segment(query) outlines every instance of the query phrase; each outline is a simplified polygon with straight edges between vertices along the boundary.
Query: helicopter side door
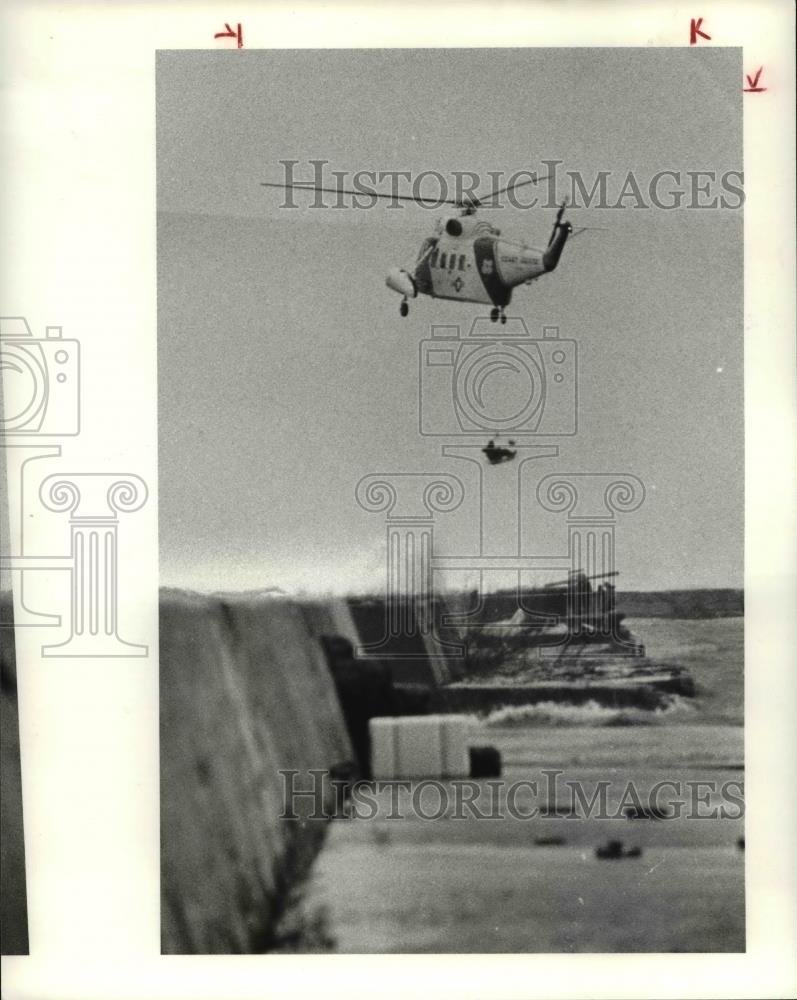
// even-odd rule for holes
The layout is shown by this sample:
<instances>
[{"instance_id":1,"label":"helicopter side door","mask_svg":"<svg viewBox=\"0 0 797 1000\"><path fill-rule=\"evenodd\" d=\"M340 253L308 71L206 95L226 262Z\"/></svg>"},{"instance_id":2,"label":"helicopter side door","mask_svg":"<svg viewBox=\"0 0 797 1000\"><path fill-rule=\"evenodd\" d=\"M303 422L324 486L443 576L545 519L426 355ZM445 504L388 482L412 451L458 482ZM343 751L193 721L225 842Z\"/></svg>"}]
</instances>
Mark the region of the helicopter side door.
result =
<instances>
[{"instance_id":1,"label":"helicopter side door","mask_svg":"<svg viewBox=\"0 0 797 1000\"><path fill-rule=\"evenodd\" d=\"M472 240L441 240L430 260L430 267L434 295L441 298L487 303L491 301L487 295L477 270Z\"/></svg>"}]
</instances>

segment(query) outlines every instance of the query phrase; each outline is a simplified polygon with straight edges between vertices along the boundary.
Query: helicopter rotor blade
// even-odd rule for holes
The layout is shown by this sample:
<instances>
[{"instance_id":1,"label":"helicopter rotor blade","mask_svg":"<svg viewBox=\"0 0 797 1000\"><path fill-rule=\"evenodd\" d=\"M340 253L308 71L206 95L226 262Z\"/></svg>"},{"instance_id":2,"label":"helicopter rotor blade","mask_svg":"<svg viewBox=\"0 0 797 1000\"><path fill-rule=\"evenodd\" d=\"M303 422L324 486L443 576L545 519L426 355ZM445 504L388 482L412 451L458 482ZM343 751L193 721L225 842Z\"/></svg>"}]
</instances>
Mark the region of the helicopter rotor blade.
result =
<instances>
[{"instance_id":1,"label":"helicopter rotor blade","mask_svg":"<svg viewBox=\"0 0 797 1000\"><path fill-rule=\"evenodd\" d=\"M611 230L607 227L599 227L585 226L583 227L578 227L574 228L570 238L572 239L588 231L600 231L607 232Z\"/></svg>"},{"instance_id":2,"label":"helicopter rotor blade","mask_svg":"<svg viewBox=\"0 0 797 1000\"><path fill-rule=\"evenodd\" d=\"M475 198L475 203L479 206L484 205L486 201L491 200L499 195L516 188L538 183L549 178L552 175L542 175L544 176L533 175L532 177L522 181L519 181L501 188L494 190L487 195L483 199Z\"/></svg>"},{"instance_id":3,"label":"helicopter rotor blade","mask_svg":"<svg viewBox=\"0 0 797 1000\"><path fill-rule=\"evenodd\" d=\"M410 195L389 194L372 191L357 191L340 188L319 187L308 183L294 183L260 182L261 186L281 188L285 190L293 190L330 193L340 195L345 194L363 197L372 197L394 200L410 201L419 204L430 204L434 206L445 204L459 206L460 202L451 199L427 198Z\"/></svg>"}]
</instances>

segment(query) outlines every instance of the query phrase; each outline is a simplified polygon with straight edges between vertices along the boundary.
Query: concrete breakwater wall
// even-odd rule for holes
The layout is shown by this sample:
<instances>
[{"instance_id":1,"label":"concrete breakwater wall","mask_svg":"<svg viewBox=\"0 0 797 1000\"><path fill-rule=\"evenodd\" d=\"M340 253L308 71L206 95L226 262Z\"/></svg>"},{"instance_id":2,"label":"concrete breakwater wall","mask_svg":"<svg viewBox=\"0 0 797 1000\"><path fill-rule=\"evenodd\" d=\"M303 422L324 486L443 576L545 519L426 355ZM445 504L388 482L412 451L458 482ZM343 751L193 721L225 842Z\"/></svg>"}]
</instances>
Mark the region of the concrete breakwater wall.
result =
<instances>
[{"instance_id":1,"label":"concrete breakwater wall","mask_svg":"<svg viewBox=\"0 0 797 1000\"><path fill-rule=\"evenodd\" d=\"M16 661L13 627L8 627L13 620L12 593L4 592L0 594L0 697L0 955L19 955L28 953L28 939L25 860Z\"/></svg>"},{"instance_id":2,"label":"concrete breakwater wall","mask_svg":"<svg viewBox=\"0 0 797 1000\"><path fill-rule=\"evenodd\" d=\"M165 590L160 599L160 692L162 951L166 953L245 953L265 951L275 946L274 932L292 888L306 874L323 841L325 826L321 822L279 819L283 800L282 768L296 770L348 768L353 752L319 636L328 629L346 630L345 607L316 605L307 612L291 601L255 596L208 596Z\"/></svg>"},{"instance_id":3,"label":"concrete breakwater wall","mask_svg":"<svg viewBox=\"0 0 797 1000\"><path fill-rule=\"evenodd\" d=\"M470 595L456 594L428 601L423 615L419 604L406 598L391 598L389 604L384 598L352 597L347 600L348 610L360 641L359 662L382 663L389 666L392 678L398 684L442 685L461 676L464 670L463 646L458 628L447 624L448 617L466 611Z\"/></svg>"},{"instance_id":4,"label":"concrete breakwater wall","mask_svg":"<svg viewBox=\"0 0 797 1000\"><path fill-rule=\"evenodd\" d=\"M501 704L529 703L540 699L533 689L475 691L449 686L462 669L461 660L441 655L442 644L429 635L392 634L389 625L393 613L380 599L292 600L266 595L205 595L165 589L160 598L160 703L162 950L170 954L251 953L279 947L279 925L293 891L308 871L324 840L324 822L283 820L283 770L326 770L344 776L368 770L368 720L375 715L412 715L433 711L483 710ZM18 887L3 896L25 906L21 803L7 810L6 773L18 782L19 766L13 662L3 654L3 876L13 869L22 877ZM372 650L364 660L354 654L363 645ZM6 946L8 921L3 911L3 937ZM572 690L561 693L562 700L574 701ZM442 639L456 638L453 628ZM295 785L306 787L299 774Z\"/></svg>"},{"instance_id":5,"label":"concrete breakwater wall","mask_svg":"<svg viewBox=\"0 0 797 1000\"><path fill-rule=\"evenodd\" d=\"M411 714L428 711L430 690L450 677L438 643L429 635L391 635L385 601L377 599L287 599L266 595L206 595L166 589L160 595L160 699L162 950L166 953L251 953L279 946L274 934L292 890L306 874L323 842L325 824L308 820L282 820L284 782L280 770L296 770L295 787L310 787L312 769L329 770L342 777L368 773L368 719L374 715ZM409 678L415 682L415 689L394 688ZM355 654L364 644L372 648L363 660Z\"/></svg>"}]
</instances>

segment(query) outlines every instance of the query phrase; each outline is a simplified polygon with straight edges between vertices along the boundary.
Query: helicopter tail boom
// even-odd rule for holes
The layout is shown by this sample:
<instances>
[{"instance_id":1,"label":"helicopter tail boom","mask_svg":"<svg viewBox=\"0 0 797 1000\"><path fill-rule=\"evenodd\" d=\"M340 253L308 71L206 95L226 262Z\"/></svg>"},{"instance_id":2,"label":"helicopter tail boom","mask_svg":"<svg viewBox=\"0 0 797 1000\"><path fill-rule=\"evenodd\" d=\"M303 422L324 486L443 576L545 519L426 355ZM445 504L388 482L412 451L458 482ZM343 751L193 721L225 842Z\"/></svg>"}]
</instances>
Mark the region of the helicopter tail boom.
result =
<instances>
[{"instance_id":1,"label":"helicopter tail boom","mask_svg":"<svg viewBox=\"0 0 797 1000\"><path fill-rule=\"evenodd\" d=\"M543 255L543 265L546 272L552 271L556 268L567 240L573 231L571 223L562 219L565 208L564 202L558 211L547 249Z\"/></svg>"}]
</instances>

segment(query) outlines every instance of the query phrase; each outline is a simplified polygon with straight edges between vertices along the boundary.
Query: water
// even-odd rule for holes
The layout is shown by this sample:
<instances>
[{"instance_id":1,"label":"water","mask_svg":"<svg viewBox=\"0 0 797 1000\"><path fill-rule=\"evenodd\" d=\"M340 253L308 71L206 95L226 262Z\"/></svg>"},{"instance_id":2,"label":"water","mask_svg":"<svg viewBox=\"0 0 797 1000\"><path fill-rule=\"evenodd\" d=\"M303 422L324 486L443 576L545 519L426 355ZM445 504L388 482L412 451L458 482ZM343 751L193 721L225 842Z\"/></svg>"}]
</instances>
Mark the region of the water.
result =
<instances>
[{"instance_id":1,"label":"water","mask_svg":"<svg viewBox=\"0 0 797 1000\"><path fill-rule=\"evenodd\" d=\"M628 624L632 631L643 639L647 653L651 658L662 659L688 667L699 688L696 704L700 711L699 723L723 722L742 726L744 721L744 627L742 618L729 618L688 620L656 619L629 619Z\"/></svg>"},{"instance_id":2,"label":"water","mask_svg":"<svg viewBox=\"0 0 797 1000\"><path fill-rule=\"evenodd\" d=\"M678 798L705 818L643 819L550 816L424 820L415 813L402 820L335 820L308 887L306 906L324 909L334 949L341 952L487 952L744 951L744 854L737 844L744 831L737 804L723 815L709 815L720 798L695 804L691 782L743 782L743 620L637 620L628 624L646 643L648 655L689 667L699 687L698 698L676 700L667 711L611 710L597 705L571 706L542 705L494 712L484 723L478 739L501 749L504 782L537 781L540 792L516 796L518 809L525 815L533 805L566 805L573 798L563 780L577 781L589 797L599 781L609 781L608 814L616 813L629 780L645 802L656 782L675 781L678 794L669 786L660 801ZM641 856L622 860L598 860L594 849L610 838L641 849ZM552 803L540 772L554 768L563 771ZM559 846L541 846L535 841L559 839Z\"/></svg>"}]
</instances>

